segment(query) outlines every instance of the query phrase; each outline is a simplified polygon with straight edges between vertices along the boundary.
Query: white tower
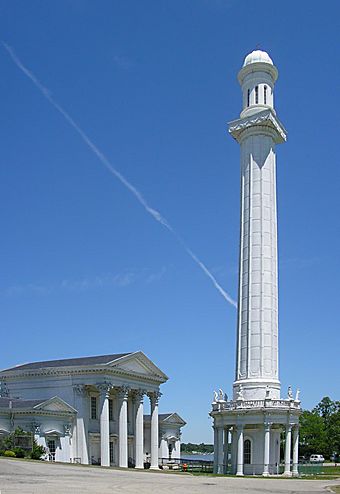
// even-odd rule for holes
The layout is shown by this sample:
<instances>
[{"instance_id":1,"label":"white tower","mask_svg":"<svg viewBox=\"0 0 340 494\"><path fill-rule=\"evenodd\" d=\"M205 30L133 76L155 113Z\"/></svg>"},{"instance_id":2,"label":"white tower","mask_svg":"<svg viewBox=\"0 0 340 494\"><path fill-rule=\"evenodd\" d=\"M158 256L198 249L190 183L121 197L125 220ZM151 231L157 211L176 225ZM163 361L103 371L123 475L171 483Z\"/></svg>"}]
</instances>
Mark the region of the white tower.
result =
<instances>
[{"instance_id":1,"label":"white tower","mask_svg":"<svg viewBox=\"0 0 340 494\"><path fill-rule=\"evenodd\" d=\"M242 86L243 108L240 119L230 124L229 132L239 142L241 149L241 210L239 272L238 319L236 373L234 385L234 398L242 385L244 399L264 399L268 385L272 398L278 398L280 393L280 384L278 378L278 290L277 267L277 223L276 200L276 144L286 141L285 130L277 118L273 106L274 85L279 73L267 53L257 50L247 56L237 78Z\"/></svg>"},{"instance_id":2,"label":"white tower","mask_svg":"<svg viewBox=\"0 0 340 494\"><path fill-rule=\"evenodd\" d=\"M278 296L277 239L276 174L276 144L286 142L286 131L276 116L274 108L274 84L279 74L267 52L256 50L247 56L238 75L243 97L243 107L239 119L229 123L229 132L240 145L241 151L241 208L237 340L235 380L233 386L233 400L227 401L222 394L215 394L211 415L214 420L215 442L215 471L222 473L228 471L238 475L278 473L280 468L280 434L283 429L287 433L284 474L297 476L298 446L298 419L300 411L300 402L297 395L294 399L290 388L286 399L280 399L280 385L278 371ZM294 435L293 458L293 470L291 470L291 442L292 430Z\"/></svg>"}]
</instances>

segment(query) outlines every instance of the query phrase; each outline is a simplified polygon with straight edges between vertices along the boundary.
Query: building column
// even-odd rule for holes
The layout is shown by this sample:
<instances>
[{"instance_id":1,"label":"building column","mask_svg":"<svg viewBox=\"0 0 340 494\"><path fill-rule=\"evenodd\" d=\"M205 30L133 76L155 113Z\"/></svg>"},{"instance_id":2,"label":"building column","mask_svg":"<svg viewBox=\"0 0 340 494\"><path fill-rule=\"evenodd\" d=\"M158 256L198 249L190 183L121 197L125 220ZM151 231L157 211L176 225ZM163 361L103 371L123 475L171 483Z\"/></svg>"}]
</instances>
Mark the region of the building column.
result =
<instances>
[{"instance_id":1,"label":"building column","mask_svg":"<svg viewBox=\"0 0 340 494\"><path fill-rule=\"evenodd\" d=\"M151 409L151 464L150 469L159 469L159 435L158 412L158 405L161 394L160 392L153 392L148 394L150 399Z\"/></svg>"},{"instance_id":2,"label":"building column","mask_svg":"<svg viewBox=\"0 0 340 494\"><path fill-rule=\"evenodd\" d=\"M118 388L119 410L119 422L118 426L119 428L118 432L119 438L118 444L119 454L119 467L127 468L128 464L128 426L127 421L127 404L129 389L127 386L123 386Z\"/></svg>"},{"instance_id":3,"label":"building column","mask_svg":"<svg viewBox=\"0 0 340 494\"><path fill-rule=\"evenodd\" d=\"M265 423L264 428L264 461L263 476L268 476L269 474L270 451L270 438L271 424L269 423Z\"/></svg>"},{"instance_id":4,"label":"building column","mask_svg":"<svg viewBox=\"0 0 340 494\"><path fill-rule=\"evenodd\" d=\"M224 431L224 439L223 458L223 472L224 474L228 473L228 463L229 443L229 428L225 428Z\"/></svg>"},{"instance_id":5,"label":"building column","mask_svg":"<svg viewBox=\"0 0 340 494\"><path fill-rule=\"evenodd\" d=\"M224 431L223 427L218 427L218 433L217 431L218 437L218 464L217 473L219 474L223 474L223 456L224 450L223 445L224 435Z\"/></svg>"},{"instance_id":6,"label":"building column","mask_svg":"<svg viewBox=\"0 0 340 494\"><path fill-rule=\"evenodd\" d=\"M64 424L64 436L63 441L64 451L62 451L62 453L63 461L72 463L71 452L71 430L72 426L69 424Z\"/></svg>"},{"instance_id":7,"label":"building column","mask_svg":"<svg viewBox=\"0 0 340 494\"><path fill-rule=\"evenodd\" d=\"M83 464L89 464L89 450L88 427L90 407L89 399L89 395L87 391L86 385L82 385L78 384L73 386L74 390L74 401L75 399L74 407L78 410L83 410L83 414L80 418L78 413L76 419L76 425L74 429L73 446L73 459L77 457L77 461Z\"/></svg>"},{"instance_id":8,"label":"building column","mask_svg":"<svg viewBox=\"0 0 340 494\"><path fill-rule=\"evenodd\" d=\"M144 403L143 399L144 397L145 391L139 390L135 393L134 397L136 405L135 426L135 468L143 468L144 466L143 454L144 442Z\"/></svg>"},{"instance_id":9,"label":"building column","mask_svg":"<svg viewBox=\"0 0 340 494\"><path fill-rule=\"evenodd\" d=\"M292 474L293 476L297 476L299 475L298 468L298 460L299 440L299 425L295 425L294 429L293 430L293 465Z\"/></svg>"},{"instance_id":10,"label":"building column","mask_svg":"<svg viewBox=\"0 0 340 494\"><path fill-rule=\"evenodd\" d=\"M243 456L244 456L243 452L244 442L244 438L243 425L238 425L237 428L237 470L236 475L239 476L243 476L244 474L243 469L244 471L244 463L243 465L244 460Z\"/></svg>"},{"instance_id":11,"label":"building column","mask_svg":"<svg viewBox=\"0 0 340 494\"><path fill-rule=\"evenodd\" d=\"M218 471L218 430L217 426L214 425L213 427L214 433L214 455L213 472L215 475Z\"/></svg>"},{"instance_id":12,"label":"building column","mask_svg":"<svg viewBox=\"0 0 340 494\"><path fill-rule=\"evenodd\" d=\"M96 385L100 392L100 440L101 462L101 466L110 466L109 439L109 433L110 435L109 426L109 394L112 387L111 384L104 383L102 384Z\"/></svg>"},{"instance_id":13,"label":"building column","mask_svg":"<svg viewBox=\"0 0 340 494\"><path fill-rule=\"evenodd\" d=\"M285 464L284 475L286 476L290 476L292 475L290 467L291 451L291 437L292 427L289 423L286 427L286 431L285 450Z\"/></svg>"}]
</instances>

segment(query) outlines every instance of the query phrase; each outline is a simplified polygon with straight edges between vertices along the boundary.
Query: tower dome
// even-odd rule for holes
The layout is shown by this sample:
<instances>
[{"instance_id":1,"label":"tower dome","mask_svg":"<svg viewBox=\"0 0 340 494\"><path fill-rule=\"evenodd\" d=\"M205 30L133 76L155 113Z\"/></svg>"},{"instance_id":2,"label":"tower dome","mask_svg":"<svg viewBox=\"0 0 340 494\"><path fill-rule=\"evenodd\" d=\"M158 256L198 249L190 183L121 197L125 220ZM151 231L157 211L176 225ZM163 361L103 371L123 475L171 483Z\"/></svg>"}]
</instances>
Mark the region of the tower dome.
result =
<instances>
[{"instance_id":1,"label":"tower dome","mask_svg":"<svg viewBox=\"0 0 340 494\"><path fill-rule=\"evenodd\" d=\"M243 67L247 66L247 65L260 62L261 63L267 63L274 66L273 62L267 52L259 50L254 50L246 56L245 61L244 59Z\"/></svg>"}]
</instances>

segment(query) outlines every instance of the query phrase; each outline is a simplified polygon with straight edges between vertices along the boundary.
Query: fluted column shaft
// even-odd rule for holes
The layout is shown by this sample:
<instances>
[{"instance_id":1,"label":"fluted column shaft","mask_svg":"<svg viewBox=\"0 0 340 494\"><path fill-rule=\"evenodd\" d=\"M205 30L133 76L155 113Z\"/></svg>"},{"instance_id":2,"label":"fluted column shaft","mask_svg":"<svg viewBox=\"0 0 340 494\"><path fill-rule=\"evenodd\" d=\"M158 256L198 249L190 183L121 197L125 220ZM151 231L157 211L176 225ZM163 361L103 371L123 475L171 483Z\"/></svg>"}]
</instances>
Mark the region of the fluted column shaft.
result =
<instances>
[{"instance_id":1,"label":"fluted column shaft","mask_svg":"<svg viewBox=\"0 0 340 494\"><path fill-rule=\"evenodd\" d=\"M150 468L154 469L158 469L159 467L158 451L159 447L159 435L158 426L159 428L158 419L158 407L159 399L161 395L159 392L149 393L149 395L151 406L151 464Z\"/></svg>"},{"instance_id":2,"label":"fluted column shaft","mask_svg":"<svg viewBox=\"0 0 340 494\"><path fill-rule=\"evenodd\" d=\"M290 467L291 451L291 437L292 427L291 425L287 425L286 430L285 452L285 466L284 475L288 476L292 475Z\"/></svg>"},{"instance_id":3,"label":"fluted column shaft","mask_svg":"<svg viewBox=\"0 0 340 494\"><path fill-rule=\"evenodd\" d=\"M229 428L225 428L227 429L224 429L224 439L223 458L223 473L228 473L228 464L229 444Z\"/></svg>"},{"instance_id":4,"label":"fluted column shaft","mask_svg":"<svg viewBox=\"0 0 340 494\"><path fill-rule=\"evenodd\" d=\"M299 475L298 470L298 461L299 441L299 427L300 426L296 425L293 430L293 465L292 474L293 476L297 476Z\"/></svg>"},{"instance_id":5,"label":"fluted column shaft","mask_svg":"<svg viewBox=\"0 0 340 494\"><path fill-rule=\"evenodd\" d=\"M236 475L239 476L243 476L244 474L244 460L243 456L244 456L243 450L244 442L244 438L243 425L239 425L238 427L237 425L237 470Z\"/></svg>"},{"instance_id":6,"label":"fluted column shaft","mask_svg":"<svg viewBox=\"0 0 340 494\"><path fill-rule=\"evenodd\" d=\"M119 461L119 467L128 467L128 438L127 415L127 404L129 388L124 386L118 390L119 405Z\"/></svg>"},{"instance_id":7,"label":"fluted column shaft","mask_svg":"<svg viewBox=\"0 0 340 494\"><path fill-rule=\"evenodd\" d=\"M145 393L142 391L138 391L135 396L136 407L135 426L135 468L144 468L143 454L144 440L143 428L144 406L143 398Z\"/></svg>"},{"instance_id":8,"label":"fluted column shaft","mask_svg":"<svg viewBox=\"0 0 340 494\"><path fill-rule=\"evenodd\" d=\"M215 426L213 426L214 434L214 454L213 473L215 473L215 475L218 471L218 428Z\"/></svg>"},{"instance_id":9,"label":"fluted column shaft","mask_svg":"<svg viewBox=\"0 0 340 494\"><path fill-rule=\"evenodd\" d=\"M270 439L271 425L269 424L265 424L264 433L264 461L263 476L268 476L269 474L270 451Z\"/></svg>"},{"instance_id":10,"label":"fluted column shaft","mask_svg":"<svg viewBox=\"0 0 340 494\"><path fill-rule=\"evenodd\" d=\"M222 474L223 472L223 455L224 451L223 447L224 433L223 427L218 427L218 466L217 473Z\"/></svg>"},{"instance_id":11,"label":"fluted column shaft","mask_svg":"<svg viewBox=\"0 0 340 494\"><path fill-rule=\"evenodd\" d=\"M249 126L240 139L241 151L241 222L239 276L237 355L235 390L239 384L243 385L245 399L251 399L254 380L259 379L258 386L263 388L261 395L265 394L264 379L270 386L274 397L279 397L278 364L278 288L277 265L277 229L275 136L271 130L264 130L263 126L254 124Z\"/></svg>"},{"instance_id":12,"label":"fluted column shaft","mask_svg":"<svg viewBox=\"0 0 340 494\"><path fill-rule=\"evenodd\" d=\"M80 457L81 463L85 464L89 464L88 439L88 433L89 411L90 408L89 397L86 386L78 384L74 386L75 400L76 400L75 407L77 409L83 409L83 416L81 417L77 416L76 420L75 435L72 440L73 446L73 457Z\"/></svg>"},{"instance_id":13,"label":"fluted column shaft","mask_svg":"<svg viewBox=\"0 0 340 494\"><path fill-rule=\"evenodd\" d=\"M101 466L110 466L110 460L109 437L110 432L109 429L109 394L111 387L109 384L99 384L98 388L100 392L100 440L101 462Z\"/></svg>"}]
</instances>

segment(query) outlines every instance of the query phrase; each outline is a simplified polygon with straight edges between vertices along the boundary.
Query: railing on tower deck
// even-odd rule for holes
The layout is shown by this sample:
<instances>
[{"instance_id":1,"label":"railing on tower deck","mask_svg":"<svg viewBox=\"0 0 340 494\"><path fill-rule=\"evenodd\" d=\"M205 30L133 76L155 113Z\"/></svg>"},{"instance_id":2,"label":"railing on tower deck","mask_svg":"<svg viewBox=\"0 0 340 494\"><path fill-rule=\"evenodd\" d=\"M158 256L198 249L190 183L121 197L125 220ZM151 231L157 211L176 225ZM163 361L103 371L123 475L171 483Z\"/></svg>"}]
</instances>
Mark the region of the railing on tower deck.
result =
<instances>
[{"instance_id":1,"label":"railing on tower deck","mask_svg":"<svg viewBox=\"0 0 340 494\"><path fill-rule=\"evenodd\" d=\"M222 400L218 400L212 403L212 410L215 411L229 410L248 409L276 408L285 409L300 409L300 401L291 399L273 399L267 398L263 400L247 400L241 399L233 401L234 400L226 401Z\"/></svg>"}]
</instances>

